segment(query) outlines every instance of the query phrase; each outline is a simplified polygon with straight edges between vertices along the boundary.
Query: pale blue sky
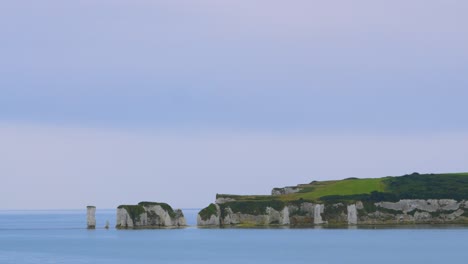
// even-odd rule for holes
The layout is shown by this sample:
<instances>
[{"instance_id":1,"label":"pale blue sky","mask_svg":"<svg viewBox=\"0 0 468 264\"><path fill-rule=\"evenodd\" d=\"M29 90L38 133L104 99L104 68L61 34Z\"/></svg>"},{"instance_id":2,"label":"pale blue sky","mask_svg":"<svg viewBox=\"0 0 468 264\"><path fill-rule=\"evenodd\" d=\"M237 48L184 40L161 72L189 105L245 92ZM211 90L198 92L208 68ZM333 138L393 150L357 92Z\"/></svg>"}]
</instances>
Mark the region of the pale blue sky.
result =
<instances>
[{"instance_id":1,"label":"pale blue sky","mask_svg":"<svg viewBox=\"0 0 468 264\"><path fill-rule=\"evenodd\" d=\"M396 175L414 171L435 172L467 170L468 117L465 105L468 91L468 1L399 1L277 1L273 0L229 1L206 0L196 1L103 0L99 1L18 1L0 2L0 158L5 161L0 167L0 176L5 182L0 193L0 208L79 208L91 202L101 207L113 207L120 203L132 203L141 200L162 200L183 207L201 207L213 200L216 192L251 193L267 193L272 187L324 179ZM90 182L96 183L85 192L81 189ZM167 186L184 185L181 189Z\"/></svg>"}]
</instances>

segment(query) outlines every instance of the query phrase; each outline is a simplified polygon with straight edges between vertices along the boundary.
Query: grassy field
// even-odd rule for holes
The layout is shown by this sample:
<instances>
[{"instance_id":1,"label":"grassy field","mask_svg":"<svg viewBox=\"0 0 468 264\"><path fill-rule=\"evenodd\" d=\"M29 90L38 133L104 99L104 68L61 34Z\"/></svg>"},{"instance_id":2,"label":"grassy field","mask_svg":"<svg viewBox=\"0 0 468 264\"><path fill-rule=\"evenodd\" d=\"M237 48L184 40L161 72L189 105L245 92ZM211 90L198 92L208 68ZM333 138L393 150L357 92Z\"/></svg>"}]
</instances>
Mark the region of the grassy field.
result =
<instances>
[{"instance_id":1,"label":"grassy field","mask_svg":"<svg viewBox=\"0 0 468 264\"><path fill-rule=\"evenodd\" d=\"M460 173L446 173L446 175L450 175L461 176L468 176L468 172L462 172Z\"/></svg>"},{"instance_id":2,"label":"grassy field","mask_svg":"<svg viewBox=\"0 0 468 264\"><path fill-rule=\"evenodd\" d=\"M385 185L383 181L387 178L372 178L360 179L354 178L352 179L329 181L319 181L304 185L301 185L302 190L298 193L274 196L266 195L241 195L243 196L236 195L218 194L217 197L233 198L238 201L262 201L271 200L292 201L301 199L313 201L321 199L320 197L332 195L344 195L365 194L369 194L374 191L381 192L385 192Z\"/></svg>"},{"instance_id":3,"label":"grassy field","mask_svg":"<svg viewBox=\"0 0 468 264\"><path fill-rule=\"evenodd\" d=\"M372 199L387 199L388 197L400 199L468 199L468 172L461 173L427 174L420 174L416 173L395 177L373 178L363 178L365 179L351 178L340 180L315 182L300 185L301 191L297 193L273 196L265 195L250 195L246 196L226 195L217 195L220 197L230 197L238 201L283 201L283 202L300 200L317 201L325 198L330 199L330 196L342 196L335 199L356 199L351 196L362 195L369 195L373 193Z\"/></svg>"},{"instance_id":4,"label":"grassy field","mask_svg":"<svg viewBox=\"0 0 468 264\"><path fill-rule=\"evenodd\" d=\"M366 179L349 179L337 181L330 181L316 182L303 189L301 192L282 196L282 199L287 200L296 200L301 198L305 200L318 200L320 197L332 195L344 195L365 194L369 194L374 191L383 192L385 191L385 185L382 181L386 178L368 178Z\"/></svg>"}]
</instances>

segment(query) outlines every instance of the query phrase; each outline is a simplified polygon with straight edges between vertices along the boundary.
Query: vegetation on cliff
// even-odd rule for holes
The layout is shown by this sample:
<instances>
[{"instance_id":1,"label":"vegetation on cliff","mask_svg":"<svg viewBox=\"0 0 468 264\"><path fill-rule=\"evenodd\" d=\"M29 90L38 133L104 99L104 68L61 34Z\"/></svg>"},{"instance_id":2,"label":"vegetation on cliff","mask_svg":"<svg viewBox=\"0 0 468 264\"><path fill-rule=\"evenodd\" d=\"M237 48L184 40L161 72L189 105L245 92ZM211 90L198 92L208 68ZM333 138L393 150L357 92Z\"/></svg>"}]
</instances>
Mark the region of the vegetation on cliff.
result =
<instances>
[{"instance_id":1,"label":"vegetation on cliff","mask_svg":"<svg viewBox=\"0 0 468 264\"><path fill-rule=\"evenodd\" d=\"M457 200L468 199L468 173L456 173L452 174L414 174L398 177L388 178L385 182L387 192L395 194L399 199L453 199Z\"/></svg>"},{"instance_id":2,"label":"vegetation on cliff","mask_svg":"<svg viewBox=\"0 0 468 264\"><path fill-rule=\"evenodd\" d=\"M220 205L223 213L225 208L229 207L234 212L241 212L247 214L257 215L265 213L266 208L269 207L274 209L278 211L282 210L286 204L285 202L280 200L274 199L269 200L247 201L238 201L228 202L224 204Z\"/></svg>"},{"instance_id":3,"label":"vegetation on cliff","mask_svg":"<svg viewBox=\"0 0 468 264\"><path fill-rule=\"evenodd\" d=\"M397 201L401 199L452 199L459 200L468 199L468 173L425 174L413 173L397 177L370 178L364 179L354 178L350 178L342 180L326 181L314 181L308 184L301 184L296 187L301 189L296 193L277 195L235 195L217 194L217 199L222 198L229 198L235 200L220 204L222 214L225 207L230 207L233 212L239 212L253 214L260 214L265 212L266 206L279 210L287 204L299 204L306 201L317 203L331 204L340 202L344 204L360 201L364 202L367 210L372 210L372 203L383 201Z\"/></svg>"},{"instance_id":4,"label":"vegetation on cliff","mask_svg":"<svg viewBox=\"0 0 468 264\"><path fill-rule=\"evenodd\" d=\"M217 209L215 204L211 203L209 206L203 209L199 212L199 214L202 220L206 220L205 221L211 218L212 215L217 215Z\"/></svg>"},{"instance_id":5,"label":"vegetation on cliff","mask_svg":"<svg viewBox=\"0 0 468 264\"><path fill-rule=\"evenodd\" d=\"M176 215L175 211L173 209L169 204L165 203L151 202L150 202L145 201L141 202L137 205L144 206L153 206L157 205L161 206L163 210L167 211L170 216L171 217L175 217Z\"/></svg>"},{"instance_id":6,"label":"vegetation on cliff","mask_svg":"<svg viewBox=\"0 0 468 264\"><path fill-rule=\"evenodd\" d=\"M143 207L148 206L152 206L157 205L161 206L163 210L167 211L171 218L172 217L176 217L176 214L171 206L166 203L150 202L144 201L142 202L141 202L136 205L121 205L116 208L122 209L120 208L122 208L126 210L130 217L134 222L140 220L140 215L146 212L145 208Z\"/></svg>"},{"instance_id":7,"label":"vegetation on cliff","mask_svg":"<svg viewBox=\"0 0 468 264\"><path fill-rule=\"evenodd\" d=\"M120 205L119 207L118 205L118 209L122 209L122 208L126 210L131 219L135 222L135 221L139 221L140 217L140 215L146 212L143 206L139 205Z\"/></svg>"}]
</instances>

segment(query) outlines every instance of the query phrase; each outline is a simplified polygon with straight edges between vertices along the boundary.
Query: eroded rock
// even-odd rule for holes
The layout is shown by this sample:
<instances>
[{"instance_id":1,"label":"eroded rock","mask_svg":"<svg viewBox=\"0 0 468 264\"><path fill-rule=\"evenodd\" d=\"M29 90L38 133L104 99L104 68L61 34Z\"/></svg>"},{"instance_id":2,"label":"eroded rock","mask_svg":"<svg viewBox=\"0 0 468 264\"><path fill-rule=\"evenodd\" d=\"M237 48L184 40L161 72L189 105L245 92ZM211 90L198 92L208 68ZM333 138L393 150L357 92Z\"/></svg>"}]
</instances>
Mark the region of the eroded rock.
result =
<instances>
[{"instance_id":1,"label":"eroded rock","mask_svg":"<svg viewBox=\"0 0 468 264\"><path fill-rule=\"evenodd\" d=\"M326 224L341 225L360 225L434 223L468 223L468 215L465 211L466 202L447 199L435 200L407 199L396 202L384 202L372 203L368 201L357 201L349 204L339 203L326 204L307 202L309 201L285 203L283 207L279 207L277 202L275 206L265 206L264 209L258 207L260 203L255 206L255 202L241 204L228 204L214 205L211 210L212 214L202 218L199 214L197 222L199 226L225 226L248 225L260 226L281 225L322 225ZM237 211L230 208L234 205Z\"/></svg>"},{"instance_id":2,"label":"eroded rock","mask_svg":"<svg viewBox=\"0 0 468 264\"><path fill-rule=\"evenodd\" d=\"M87 206L87 228L90 229L95 229L96 227L96 220L95 216L96 208L95 206Z\"/></svg>"},{"instance_id":3,"label":"eroded rock","mask_svg":"<svg viewBox=\"0 0 468 264\"><path fill-rule=\"evenodd\" d=\"M137 205L122 205L117 208L117 222L116 227L120 229L133 228L150 228L173 227L177 227L186 226L186 221L182 211L179 209L173 210L167 203L142 202Z\"/></svg>"}]
</instances>

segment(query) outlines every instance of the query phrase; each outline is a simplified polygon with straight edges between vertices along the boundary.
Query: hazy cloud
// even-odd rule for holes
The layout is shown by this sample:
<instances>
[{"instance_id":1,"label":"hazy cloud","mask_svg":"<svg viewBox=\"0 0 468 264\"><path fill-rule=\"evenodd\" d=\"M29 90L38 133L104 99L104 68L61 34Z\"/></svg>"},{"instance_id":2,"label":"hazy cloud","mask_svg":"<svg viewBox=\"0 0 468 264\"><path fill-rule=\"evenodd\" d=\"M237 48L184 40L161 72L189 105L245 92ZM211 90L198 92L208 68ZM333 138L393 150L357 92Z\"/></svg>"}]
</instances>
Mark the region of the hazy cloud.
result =
<instances>
[{"instance_id":1,"label":"hazy cloud","mask_svg":"<svg viewBox=\"0 0 468 264\"><path fill-rule=\"evenodd\" d=\"M449 172L466 170L466 158L468 154L468 136L455 134L399 136L392 135L370 136L359 135L287 134L277 135L221 132L209 132L193 134L168 132L118 131L103 129L67 128L47 126L1 125L0 130L0 151L2 183L0 198L2 209L27 208L81 208L88 204L94 204L102 208L112 208L122 203L135 203L141 200L155 200L166 201L180 207L201 207L213 201L216 193L268 194L273 187L309 182L313 180L338 179L349 177L376 177L417 172Z\"/></svg>"}]
</instances>

